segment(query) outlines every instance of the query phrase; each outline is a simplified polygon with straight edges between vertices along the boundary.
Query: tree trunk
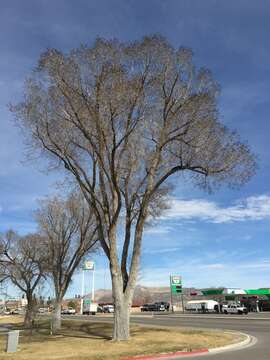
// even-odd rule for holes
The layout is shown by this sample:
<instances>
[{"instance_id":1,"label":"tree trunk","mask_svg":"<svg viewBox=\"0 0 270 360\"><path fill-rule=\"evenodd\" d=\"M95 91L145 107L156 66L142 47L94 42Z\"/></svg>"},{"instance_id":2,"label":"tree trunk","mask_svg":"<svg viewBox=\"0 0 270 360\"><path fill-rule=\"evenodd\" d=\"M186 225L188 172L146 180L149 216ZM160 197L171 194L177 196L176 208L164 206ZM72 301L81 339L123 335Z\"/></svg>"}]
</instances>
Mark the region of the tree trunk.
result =
<instances>
[{"instance_id":1,"label":"tree trunk","mask_svg":"<svg viewBox=\"0 0 270 360\"><path fill-rule=\"evenodd\" d=\"M27 302L27 306L25 315L24 320L24 326L28 328L32 328L34 320L35 314L36 308L35 310L36 304L36 302L34 298L33 297L31 292L30 292L26 294Z\"/></svg>"},{"instance_id":2,"label":"tree trunk","mask_svg":"<svg viewBox=\"0 0 270 360\"><path fill-rule=\"evenodd\" d=\"M24 319L24 326L28 328L31 328L33 325L34 318L35 316L35 312L34 305L31 301L30 303L28 302L26 311Z\"/></svg>"},{"instance_id":3,"label":"tree trunk","mask_svg":"<svg viewBox=\"0 0 270 360\"><path fill-rule=\"evenodd\" d=\"M129 339L130 333L130 310L132 303L136 282L140 255L143 226L146 216L145 211L140 215L140 219L137 223L135 231L135 235L132 258L128 279L126 282L126 274L119 265L116 244L116 228L111 231L110 237L111 241L110 256L110 268L112 283L112 290L114 302L114 320L113 341L124 341ZM127 256L127 252L122 256Z\"/></svg>"},{"instance_id":4,"label":"tree trunk","mask_svg":"<svg viewBox=\"0 0 270 360\"><path fill-rule=\"evenodd\" d=\"M123 282L121 278L112 275L112 287L114 302L114 317L113 340L116 341L124 341L129 339L130 335L130 309L132 301L133 293L135 291L130 291L127 293L123 293Z\"/></svg>"},{"instance_id":5,"label":"tree trunk","mask_svg":"<svg viewBox=\"0 0 270 360\"><path fill-rule=\"evenodd\" d=\"M125 299L121 301L115 300L114 320L113 339L115 341L124 341L129 339L130 335L130 306Z\"/></svg>"},{"instance_id":6,"label":"tree trunk","mask_svg":"<svg viewBox=\"0 0 270 360\"><path fill-rule=\"evenodd\" d=\"M62 299L58 299L56 300L55 300L53 313L52 316L52 329L54 333L61 329L61 309Z\"/></svg>"}]
</instances>

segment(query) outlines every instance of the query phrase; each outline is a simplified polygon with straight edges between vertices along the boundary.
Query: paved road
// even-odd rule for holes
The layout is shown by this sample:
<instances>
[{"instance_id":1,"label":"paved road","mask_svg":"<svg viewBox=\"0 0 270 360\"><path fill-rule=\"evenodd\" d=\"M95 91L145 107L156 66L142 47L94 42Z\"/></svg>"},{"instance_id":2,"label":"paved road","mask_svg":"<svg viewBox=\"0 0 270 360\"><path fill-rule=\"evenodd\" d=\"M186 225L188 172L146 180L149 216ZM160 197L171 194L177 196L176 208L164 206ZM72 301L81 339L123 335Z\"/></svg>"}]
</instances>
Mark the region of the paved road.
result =
<instances>
[{"instance_id":1,"label":"paved road","mask_svg":"<svg viewBox=\"0 0 270 360\"><path fill-rule=\"evenodd\" d=\"M230 315L225 317L221 315L220 316L210 315L177 315L171 316L173 315L154 316L154 318L148 320L143 318L137 319L133 318L135 322L147 323L170 326L178 326L210 329L208 328L217 329L222 329L235 330L247 333L254 336L258 339L257 343L253 346L245 349L233 352L229 352L205 356L212 359L223 360L266 360L270 360L270 319L266 319L261 316L255 316L250 314L246 316ZM193 357L193 359L199 359L198 355L197 357Z\"/></svg>"},{"instance_id":2,"label":"paved road","mask_svg":"<svg viewBox=\"0 0 270 360\"><path fill-rule=\"evenodd\" d=\"M251 347L241 350L217 354L205 355L205 358L220 360L270 360L270 314L248 314L247 316L233 315L209 315L211 314L200 315L162 314L155 314L154 316L148 315L135 315L130 318L133 323L147 324L150 325L199 328L208 329L223 329L234 330L244 332L256 337L258 340L256 344ZM113 320L111 316L98 315L90 318L96 321L104 321L106 318L108 322ZM191 359L201 359L201 356L195 356ZM80 318L87 320L86 316Z\"/></svg>"}]
</instances>

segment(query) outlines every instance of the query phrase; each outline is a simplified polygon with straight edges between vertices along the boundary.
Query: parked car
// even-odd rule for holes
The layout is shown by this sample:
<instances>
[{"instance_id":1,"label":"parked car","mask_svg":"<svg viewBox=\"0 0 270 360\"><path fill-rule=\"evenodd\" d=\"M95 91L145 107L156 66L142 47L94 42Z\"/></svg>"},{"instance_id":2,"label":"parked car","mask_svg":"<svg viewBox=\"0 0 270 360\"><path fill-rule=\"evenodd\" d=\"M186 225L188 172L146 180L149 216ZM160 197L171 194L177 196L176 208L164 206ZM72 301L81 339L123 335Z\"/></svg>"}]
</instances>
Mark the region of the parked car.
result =
<instances>
[{"instance_id":1,"label":"parked car","mask_svg":"<svg viewBox=\"0 0 270 360\"><path fill-rule=\"evenodd\" d=\"M25 312L24 311L22 308L18 308L11 311L12 316L13 315L21 315Z\"/></svg>"},{"instance_id":2,"label":"parked car","mask_svg":"<svg viewBox=\"0 0 270 360\"><path fill-rule=\"evenodd\" d=\"M104 309L103 306L99 305L98 304L97 311L99 313L104 313Z\"/></svg>"},{"instance_id":3,"label":"parked car","mask_svg":"<svg viewBox=\"0 0 270 360\"><path fill-rule=\"evenodd\" d=\"M47 313L48 312L48 308L39 308L38 311L38 313Z\"/></svg>"},{"instance_id":4,"label":"parked car","mask_svg":"<svg viewBox=\"0 0 270 360\"><path fill-rule=\"evenodd\" d=\"M71 315L76 313L76 310L74 308L70 307L67 308L62 310L61 313L61 314L66 315Z\"/></svg>"},{"instance_id":5,"label":"parked car","mask_svg":"<svg viewBox=\"0 0 270 360\"><path fill-rule=\"evenodd\" d=\"M103 308L104 313L114 313L114 306L112 305L104 305Z\"/></svg>"},{"instance_id":6,"label":"parked car","mask_svg":"<svg viewBox=\"0 0 270 360\"><path fill-rule=\"evenodd\" d=\"M143 304L140 309L141 309L141 312L145 312L150 310L149 309L150 304Z\"/></svg>"},{"instance_id":7,"label":"parked car","mask_svg":"<svg viewBox=\"0 0 270 360\"><path fill-rule=\"evenodd\" d=\"M248 312L247 308L241 305L235 304L230 304L228 305L223 305L222 310L224 314L247 314Z\"/></svg>"},{"instance_id":8,"label":"parked car","mask_svg":"<svg viewBox=\"0 0 270 360\"><path fill-rule=\"evenodd\" d=\"M157 311L157 305L153 303L151 304L144 304L141 308L141 312L152 311L150 312Z\"/></svg>"},{"instance_id":9,"label":"parked car","mask_svg":"<svg viewBox=\"0 0 270 360\"><path fill-rule=\"evenodd\" d=\"M160 311L163 312L167 310L168 311L170 307L170 304L166 302L155 302L156 307L156 311Z\"/></svg>"}]
</instances>

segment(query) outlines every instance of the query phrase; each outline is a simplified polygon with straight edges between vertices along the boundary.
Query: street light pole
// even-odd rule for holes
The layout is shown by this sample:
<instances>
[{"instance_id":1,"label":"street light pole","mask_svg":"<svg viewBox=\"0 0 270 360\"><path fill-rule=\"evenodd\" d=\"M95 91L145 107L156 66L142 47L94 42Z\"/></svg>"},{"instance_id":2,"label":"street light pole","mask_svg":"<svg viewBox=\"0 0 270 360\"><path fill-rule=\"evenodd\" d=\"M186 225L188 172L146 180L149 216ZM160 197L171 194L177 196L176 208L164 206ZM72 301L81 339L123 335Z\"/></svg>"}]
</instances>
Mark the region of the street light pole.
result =
<instances>
[{"instance_id":1,"label":"street light pole","mask_svg":"<svg viewBox=\"0 0 270 360\"><path fill-rule=\"evenodd\" d=\"M85 284L84 286L85 281L84 274L84 269L82 269L82 282L81 297L80 312L81 315L83 315L83 302L84 290Z\"/></svg>"},{"instance_id":2,"label":"street light pole","mask_svg":"<svg viewBox=\"0 0 270 360\"><path fill-rule=\"evenodd\" d=\"M170 274L170 293L171 307L171 311L174 312L173 305L173 300L172 285L172 277Z\"/></svg>"},{"instance_id":3,"label":"street light pole","mask_svg":"<svg viewBox=\"0 0 270 360\"><path fill-rule=\"evenodd\" d=\"M92 277L92 302L94 302L94 298L95 286L95 281L94 283L95 277L95 270L94 268L93 268L92 272L93 270Z\"/></svg>"}]
</instances>

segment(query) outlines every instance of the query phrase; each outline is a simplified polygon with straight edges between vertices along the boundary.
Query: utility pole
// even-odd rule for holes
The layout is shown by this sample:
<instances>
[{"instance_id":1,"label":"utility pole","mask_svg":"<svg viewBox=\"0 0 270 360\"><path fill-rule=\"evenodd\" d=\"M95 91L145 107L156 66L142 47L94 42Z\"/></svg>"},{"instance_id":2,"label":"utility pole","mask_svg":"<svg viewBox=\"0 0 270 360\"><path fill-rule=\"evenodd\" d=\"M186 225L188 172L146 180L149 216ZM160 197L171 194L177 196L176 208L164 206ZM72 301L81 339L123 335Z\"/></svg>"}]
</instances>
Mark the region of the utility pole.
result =
<instances>
[{"instance_id":1,"label":"utility pole","mask_svg":"<svg viewBox=\"0 0 270 360\"><path fill-rule=\"evenodd\" d=\"M95 281L94 283L95 277L94 278L95 272L95 267L93 267L92 274L92 302L94 302L95 285Z\"/></svg>"},{"instance_id":2,"label":"utility pole","mask_svg":"<svg viewBox=\"0 0 270 360\"><path fill-rule=\"evenodd\" d=\"M184 304L183 291L183 287L182 289L181 297L182 307L182 313L186 312L185 311L184 308Z\"/></svg>"},{"instance_id":3,"label":"utility pole","mask_svg":"<svg viewBox=\"0 0 270 360\"><path fill-rule=\"evenodd\" d=\"M172 284L172 277L170 274L170 295L171 307L171 311L174 312L173 305L173 299Z\"/></svg>"},{"instance_id":4,"label":"utility pole","mask_svg":"<svg viewBox=\"0 0 270 360\"><path fill-rule=\"evenodd\" d=\"M83 315L83 302L84 290L85 284L84 286L85 280L84 275L85 277L84 271L84 267L82 270L82 282L81 297L80 312L81 315Z\"/></svg>"}]
</instances>

